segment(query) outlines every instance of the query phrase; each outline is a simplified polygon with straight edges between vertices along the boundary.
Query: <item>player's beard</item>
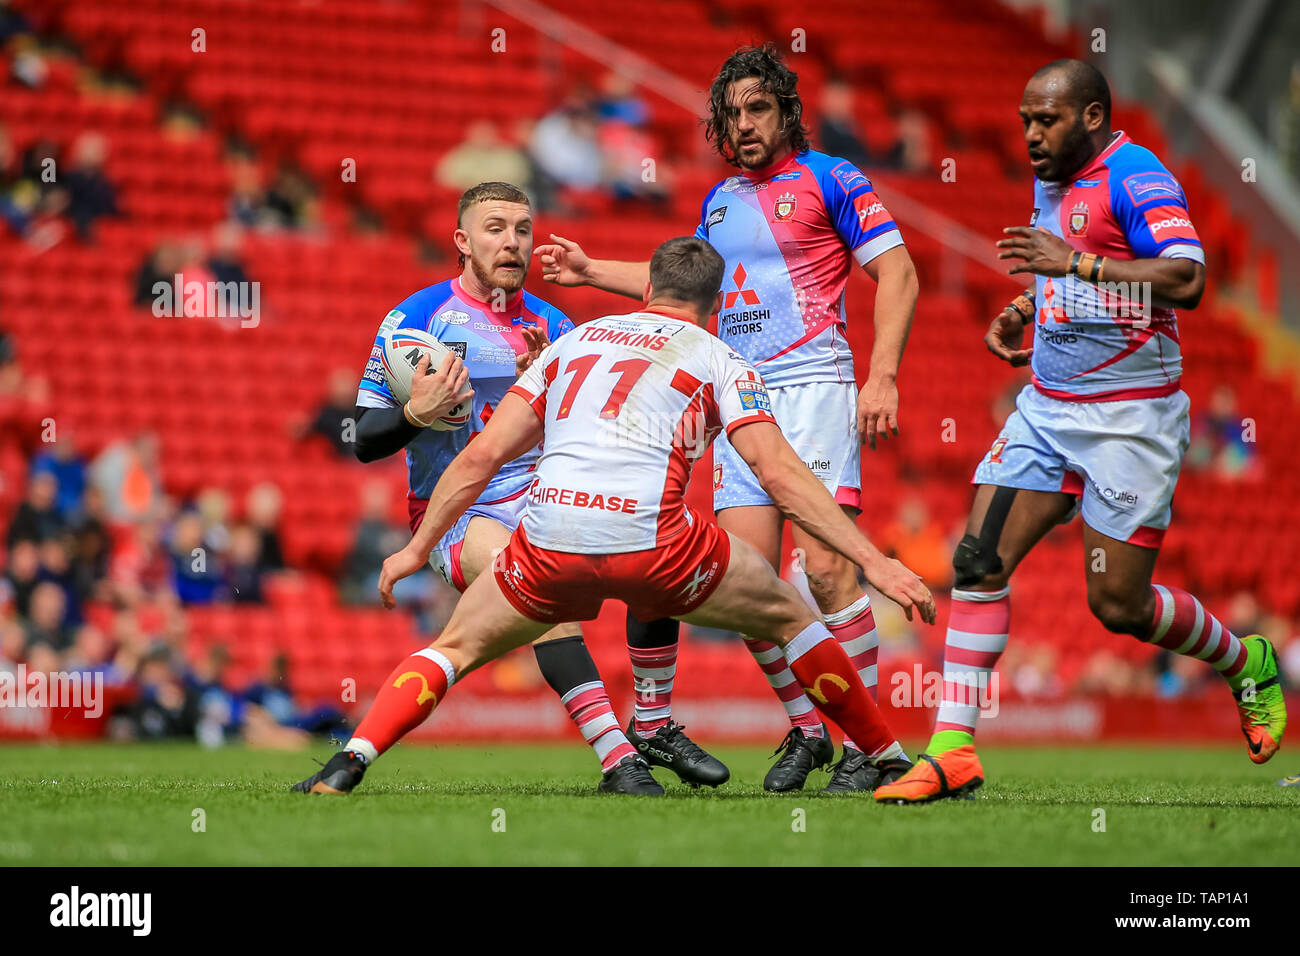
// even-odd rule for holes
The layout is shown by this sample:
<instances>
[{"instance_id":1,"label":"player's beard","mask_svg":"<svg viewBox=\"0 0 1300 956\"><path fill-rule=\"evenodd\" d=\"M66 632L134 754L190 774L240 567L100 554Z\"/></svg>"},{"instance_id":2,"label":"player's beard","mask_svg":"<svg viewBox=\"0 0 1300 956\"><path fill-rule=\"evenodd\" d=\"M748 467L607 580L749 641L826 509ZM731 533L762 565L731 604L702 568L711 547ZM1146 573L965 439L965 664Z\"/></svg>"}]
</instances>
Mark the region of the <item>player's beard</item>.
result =
<instances>
[{"instance_id":1,"label":"player's beard","mask_svg":"<svg viewBox=\"0 0 1300 956\"><path fill-rule=\"evenodd\" d=\"M1044 180L1046 182L1066 182L1073 179L1086 163L1092 151L1092 147L1089 134L1080 115L1068 133Z\"/></svg>"},{"instance_id":2,"label":"player's beard","mask_svg":"<svg viewBox=\"0 0 1300 956\"><path fill-rule=\"evenodd\" d=\"M748 157L741 151L741 145L738 138L733 138L732 145L733 154L741 167L748 170L761 169L769 164L776 147L762 141L758 141L761 148L760 152Z\"/></svg>"},{"instance_id":3,"label":"player's beard","mask_svg":"<svg viewBox=\"0 0 1300 956\"><path fill-rule=\"evenodd\" d=\"M527 269L521 268L514 273L506 272L497 273L492 269L484 265L478 258L471 256L470 261L471 270L482 285L488 288L495 289L499 288L507 295L511 295L523 287Z\"/></svg>"}]
</instances>

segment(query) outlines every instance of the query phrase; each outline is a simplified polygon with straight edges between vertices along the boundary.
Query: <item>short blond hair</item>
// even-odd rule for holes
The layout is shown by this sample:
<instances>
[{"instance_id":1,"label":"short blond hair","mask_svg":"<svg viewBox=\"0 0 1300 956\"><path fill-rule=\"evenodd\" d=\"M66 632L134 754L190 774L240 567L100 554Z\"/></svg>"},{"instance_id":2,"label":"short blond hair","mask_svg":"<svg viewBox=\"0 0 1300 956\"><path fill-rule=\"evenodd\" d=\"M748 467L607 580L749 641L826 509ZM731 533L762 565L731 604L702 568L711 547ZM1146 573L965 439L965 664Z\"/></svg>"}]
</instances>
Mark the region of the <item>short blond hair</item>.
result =
<instances>
[{"instance_id":1,"label":"short blond hair","mask_svg":"<svg viewBox=\"0 0 1300 956\"><path fill-rule=\"evenodd\" d=\"M469 206L488 201L505 201L530 206L530 201L526 193L519 187L511 183L492 181L480 183L470 188L463 193L458 203L457 220L458 227L463 227L463 217Z\"/></svg>"}]
</instances>

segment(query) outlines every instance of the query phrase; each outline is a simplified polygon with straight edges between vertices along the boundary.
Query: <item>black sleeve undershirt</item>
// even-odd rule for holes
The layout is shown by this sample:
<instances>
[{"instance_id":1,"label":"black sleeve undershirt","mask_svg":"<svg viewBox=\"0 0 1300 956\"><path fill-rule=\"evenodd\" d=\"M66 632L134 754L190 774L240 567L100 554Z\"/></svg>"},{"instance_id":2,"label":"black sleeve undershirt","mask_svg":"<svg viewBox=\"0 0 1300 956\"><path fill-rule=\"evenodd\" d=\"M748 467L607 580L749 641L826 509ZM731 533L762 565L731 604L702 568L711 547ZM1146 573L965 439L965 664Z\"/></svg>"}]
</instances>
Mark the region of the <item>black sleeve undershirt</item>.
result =
<instances>
[{"instance_id":1,"label":"black sleeve undershirt","mask_svg":"<svg viewBox=\"0 0 1300 956\"><path fill-rule=\"evenodd\" d=\"M407 421L402 408L379 408L356 406L355 454L360 461L368 463L387 457L402 449L423 430Z\"/></svg>"}]
</instances>

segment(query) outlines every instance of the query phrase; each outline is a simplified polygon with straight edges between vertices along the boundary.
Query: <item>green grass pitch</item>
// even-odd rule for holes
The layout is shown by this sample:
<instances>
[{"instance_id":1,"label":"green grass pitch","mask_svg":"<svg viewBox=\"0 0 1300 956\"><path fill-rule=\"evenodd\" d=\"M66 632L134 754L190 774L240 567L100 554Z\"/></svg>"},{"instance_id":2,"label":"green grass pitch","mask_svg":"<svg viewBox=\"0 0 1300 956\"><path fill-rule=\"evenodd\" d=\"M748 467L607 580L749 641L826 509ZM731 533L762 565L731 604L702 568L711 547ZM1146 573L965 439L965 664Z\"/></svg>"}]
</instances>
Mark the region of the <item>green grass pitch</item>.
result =
<instances>
[{"instance_id":1,"label":"green grass pitch","mask_svg":"<svg viewBox=\"0 0 1300 956\"><path fill-rule=\"evenodd\" d=\"M350 798L302 797L287 787L316 768L307 754L170 746L7 746L0 748L0 865L505 865L1041 865L1240 865L1300 863L1300 790L1274 786L1274 780L1297 768L1284 752L1267 767L1251 766L1239 746L1210 749L989 747L981 753L988 781L975 800L914 807L879 806L865 796L827 797L816 792L829 778L818 771L803 794L774 796L760 790L768 752L757 748L719 748L716 752L732 769L732 782L716 791L690 791L664 770L655 771L669 794L659 800L598 795L596 762L582 746L399 746L375 766ZM200 809L205 830L194 832Z\"/></svg>"}]
</instances>

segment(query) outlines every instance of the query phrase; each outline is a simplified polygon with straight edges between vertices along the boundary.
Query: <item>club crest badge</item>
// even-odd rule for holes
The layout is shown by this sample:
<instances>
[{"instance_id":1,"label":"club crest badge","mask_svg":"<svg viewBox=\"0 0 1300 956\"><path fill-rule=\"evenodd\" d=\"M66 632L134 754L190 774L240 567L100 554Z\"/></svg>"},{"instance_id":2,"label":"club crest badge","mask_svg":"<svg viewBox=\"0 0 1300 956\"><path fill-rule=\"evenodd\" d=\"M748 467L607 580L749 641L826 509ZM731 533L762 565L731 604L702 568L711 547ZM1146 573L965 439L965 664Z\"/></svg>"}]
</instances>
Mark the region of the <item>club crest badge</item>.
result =
<instances>
[{"instance_id":1,"label":"club crest badge","mask_svg":"<svg viewBox=\"0 0 1300 956\"><path fill-rule=\"evenodd\" d=\"M1069 218L1069 232L1072 237L1081 237L1086 235L1089 221L1089 208L1086 201L1080 201L1071 211Z\"/></svg>"},{"instance_id":2,"label":"club crest badge","mask_svg":"<svg viewBox=\"0 0 1300 956\"><path fill-rule=\"evenodd\" d=\"M797 200L796 196L792 193L788 192L778 197L774 204L774 210L775 220L781 222L786 222L792 219L796 210Z\"/></svg>"}]
</instances>

